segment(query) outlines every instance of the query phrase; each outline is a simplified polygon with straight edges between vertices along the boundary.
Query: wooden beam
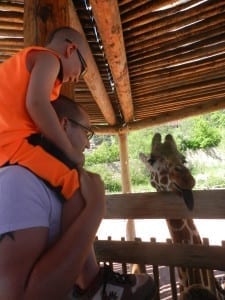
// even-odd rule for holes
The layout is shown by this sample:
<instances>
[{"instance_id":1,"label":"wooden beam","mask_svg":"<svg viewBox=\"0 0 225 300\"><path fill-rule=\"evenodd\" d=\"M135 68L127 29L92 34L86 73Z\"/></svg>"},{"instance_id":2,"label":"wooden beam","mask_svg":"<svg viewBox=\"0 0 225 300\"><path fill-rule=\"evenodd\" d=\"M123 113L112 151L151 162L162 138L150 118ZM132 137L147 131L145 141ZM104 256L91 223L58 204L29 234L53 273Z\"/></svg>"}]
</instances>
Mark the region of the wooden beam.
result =
<instances>
[{"instance_id":1,"label":"wooden beam","mask_svg":"<svg viewBox=\"0 0 225 300\"><path fill-rule=\"evenodd\" d=\"M123 37L123 33L118 5L118 2L113 0L105 1L89 0L92 7L94 17L101 37L105 52L111 71L115 84L116 89L120 103L125 122L132 121L134 117L133 106L129 76L125 49Z\"/></svg>"},{"instance_id":2,"label":"wooden beam","mask_svg":"<svg viewBox=\"0 0 225 300\"><path fill-rule=\"evenodd\" d=\"M94 245L96 256L98 261L106 261L122 263L124 262L129 263L138 263L150 265L176 266L185 267L191 267L221 270L225 270L225 265L224 254L225 248L221 246L195 245L179 244L153 243L147 242L123 241L125 242L117 241L108 241L101 240L95 241Z\"/></svg>"},{"instance_id":3,"label":"wooden beam","mask_svg":"<svg viewBox=\"0 0 225 300\"><path fill-rule=\"evenodd\" d=\"M225 219L225 189L221 190L193 190L194 203L194 207L193 211L188 210L182 197L177 195L175 192L154 192L140 193L118 194L106 195L106 213L105 218L110 219L178 219L182 218L201 219Z\"/></svg>"},{"instance_id":4,"label":"wooden beam","mask_svg":"<svg viewBox=\"0 0 225 300\"><path fill-rule=\"evenodd\" d=\"M127 124L127 126L120 127L118 126L92 126L95 133L99 135L103 134L114 135L123 133L127 133L130 131L134 131L163 124L178 120L184 119L186 118L204 114L223 109L225 109L225 102L223 97L222 99L207 101L205 104L204 102L197 105L193 105L189 107L182 108L178 110L174 110L170 112L165 112L155 116L138 121Z\"/></svg>"},{"instance_id":5,"label":"wooden beam","mask_svg":"<svg viewBox=\"0 0 225 300\"><path fill-rule=\"evenodd\" d=\"M25 1L24 6L24 31L25 45L44 45L47 34L57 27L64 26L70 26L76 29L82 33L85 39L84 45L82 45L83 54L88 65L88 71L86 74L84 79L90 90L94 98L106 120L110 125L114 125L116 122L116 118L109 98L106 91L95 62L81 25L73 4L72 0L31 0L29 1ZM73 87L68 87L68 86L63 89L69 98L74 98Z\"/></svg>"}]
</instances>

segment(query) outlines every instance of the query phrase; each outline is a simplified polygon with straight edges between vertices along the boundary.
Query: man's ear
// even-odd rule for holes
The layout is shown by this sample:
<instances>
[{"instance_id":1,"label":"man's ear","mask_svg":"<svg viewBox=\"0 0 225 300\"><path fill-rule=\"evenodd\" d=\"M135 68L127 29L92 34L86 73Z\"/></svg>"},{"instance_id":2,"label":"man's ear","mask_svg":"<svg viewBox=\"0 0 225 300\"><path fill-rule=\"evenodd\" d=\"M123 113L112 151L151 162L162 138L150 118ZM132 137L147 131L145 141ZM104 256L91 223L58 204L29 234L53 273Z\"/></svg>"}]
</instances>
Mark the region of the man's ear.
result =
<instances>
[{"instance_id":1,"label":"man's ear","mask_svg":"<svg viewBox=\"0 0 225 300\"><path fill-rule=\"evenodd\" d=\"M65 57L68 58L72 55L73 52L76 48L77 47L73 44L68 44L65 51Z\"/></svg>"},{"instance_id":2,"label":"man's ear","mask_svg":"<svg viewBox=\"0 0 225 300\"><path fill-rule=\"evenodd\" d=\"M68 119L65 117L63 117L60 121L60 123L63 129L66 131L68 124Z\"/></svg>"}]
</instances>

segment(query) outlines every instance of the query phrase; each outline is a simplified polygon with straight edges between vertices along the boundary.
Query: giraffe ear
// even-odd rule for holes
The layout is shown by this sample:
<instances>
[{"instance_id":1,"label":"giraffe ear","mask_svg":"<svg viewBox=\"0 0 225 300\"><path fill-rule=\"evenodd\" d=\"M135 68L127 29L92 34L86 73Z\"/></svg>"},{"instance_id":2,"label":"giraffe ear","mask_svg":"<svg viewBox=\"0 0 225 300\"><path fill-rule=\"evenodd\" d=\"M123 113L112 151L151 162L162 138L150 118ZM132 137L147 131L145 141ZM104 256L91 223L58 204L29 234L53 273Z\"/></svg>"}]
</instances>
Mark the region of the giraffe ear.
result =
<instances>
[{"instance_id":1,"label":"giraffe ear","mask_svg":"<svg viewBox=\"0 0 225 300\"><path fill-rule=\"evenodd\" d=\"M152 141L152 152L157 152L157 148L158 150L161 144L161 135L158 133L157 133L153 136Z\"/></svg>"},{"instance_id":2,"label":"giraffe ear","mask_svg":"<svg viewBox=\"0 0 225 300\"><path fill-rule=\"evenodd\" d=\"M166 135L164 145L164 149L166 153L166 156L171 159L171 160L180 162L180 160L183 164L184 160L184 156L179 152L175 141L172 135L171 134L167 134L169 135Z\"/></svg>"},{"instance_id":3,"label":"giraffe ear","mask_svg":"<svg viewBox=\"0 0 225 300\"><path fill-rule=\"evenodd\" d=\"M139 158L142 162L146 163L144 162L147 162L147 157L144 153L140 152L142 153L139 153Z\"/></svg>"},{"instance_id":4,"label":"giraffe ear","mask_svg":"<svg viewBox=\"0 0 225 300\"><path fill-rule=\"evenodd\" d=\"M173 148L177 149L177 146L173 137L171 134L167 134L165 138L165 141L171 144L172 146L173 144Z\"/></svg>"}]
</instances>

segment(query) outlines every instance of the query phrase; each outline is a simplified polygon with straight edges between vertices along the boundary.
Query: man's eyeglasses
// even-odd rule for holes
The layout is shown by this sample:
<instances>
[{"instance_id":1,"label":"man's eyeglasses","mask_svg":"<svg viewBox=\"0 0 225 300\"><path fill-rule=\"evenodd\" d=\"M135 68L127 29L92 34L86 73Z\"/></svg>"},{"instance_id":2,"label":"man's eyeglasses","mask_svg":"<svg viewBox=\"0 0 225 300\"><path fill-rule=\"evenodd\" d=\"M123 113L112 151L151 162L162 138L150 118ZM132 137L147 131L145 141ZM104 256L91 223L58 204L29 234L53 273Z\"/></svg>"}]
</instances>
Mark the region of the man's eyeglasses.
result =
<instances>
[{"instance_id":1,"label":"man's eyeglasses","mask_svg":"<svg viewBox=\"0 0 225 300\"><path fill-rule=\"evenodd\" d=\"M92 129L85 126L74 120L70 118L67 119L73 124L79 126L83 129L85 130L86 135L89 141L93 136L94 134L94 131Z\"/></svg>"},{"instance_id":2,"label":"man's eyeglasses","mask_svg":"<svg viewBox=\"0 0 225 300\"><path fill-rule=\"evenodd\" d=\"M79 50L74 43L70 40L66 38L65 41L69 43L74 45L78 55L79 61L80 59L81 66L81 70L80 77L82 77L86 74L87 70L87 66L86 62L83 57Z\"/></svg>"}]
</instances>

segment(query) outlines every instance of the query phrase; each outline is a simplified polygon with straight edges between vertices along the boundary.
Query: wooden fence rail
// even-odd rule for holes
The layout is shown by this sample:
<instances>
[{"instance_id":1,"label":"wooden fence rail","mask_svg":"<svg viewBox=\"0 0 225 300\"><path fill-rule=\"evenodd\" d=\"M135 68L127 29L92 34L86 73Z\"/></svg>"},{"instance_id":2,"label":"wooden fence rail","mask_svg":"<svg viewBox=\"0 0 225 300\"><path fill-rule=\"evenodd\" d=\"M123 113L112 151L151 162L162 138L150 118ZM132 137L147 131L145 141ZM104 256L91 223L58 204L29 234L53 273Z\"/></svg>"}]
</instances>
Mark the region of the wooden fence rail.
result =
<instances>
[{"instance_id":1,"label":"wooden fence rail","mask_svg":"<svg viewBox=\"0 0 225 300\"><path fill-rule=\"evenodd\" d=\"M199 190L193 191L194 203L194 207L193 211L188 210L182 197L172 192L131 193L107 195L106 199L107 203L106 215L105 218L110 219L170 219L175 218L182 219L180 218L213 219L225 219L225 190Z\"/></svg>"},{"instance_id":2,"label":"wooden fence rail","mask_svg":"<svg viewBox=\"0 0 225 300\"><path fill-rule=\"evenodd\" d=\"M192 245L184 244L151 243L151 242L121 241L109 241L99 240L95 242L95 248L97 255L97 259L100 261L112 261L120 263L126 262L129 263L136 263L148 265L176 266L183 267L192 267L212 269L221 270L225 270L225 247L221 246Z\"/></svg>"},{"instance_id":3,"label":"wooden fence rail","mask_svg":"<svg viewBox=\"0 0 225 300\"><path fill-rule=\"evenodd\" d=\"M112 266L116 263L121 263L123 273L127 271L127 265L132 264L137 264L146 270L146 266L151 266L152 274L158 287L155 300L163 299L160 294L160 278L159 271L161 266L168 266L170 275L171 297L166 299L178 299L178 294L176 278L175 267L201 268L201 269L225 271L225 242L222 242L221 246L209 245L207 241L203 241L203 245L179 244L175 244L170 241L165 243L157 242L152 238L150 242L134 241L125 241L124 239L120 241L108 240L96 240L94 246L97 258L99 262L107 262ZM194 208L192 211L188 210L182 197L172 192L133 193L108 195L106 197L106 211L105 218L108 219L202 219L225 219L225 190L198 190L193 191L194 201Z\"/></svg>"}]
</instances>

